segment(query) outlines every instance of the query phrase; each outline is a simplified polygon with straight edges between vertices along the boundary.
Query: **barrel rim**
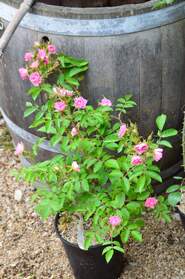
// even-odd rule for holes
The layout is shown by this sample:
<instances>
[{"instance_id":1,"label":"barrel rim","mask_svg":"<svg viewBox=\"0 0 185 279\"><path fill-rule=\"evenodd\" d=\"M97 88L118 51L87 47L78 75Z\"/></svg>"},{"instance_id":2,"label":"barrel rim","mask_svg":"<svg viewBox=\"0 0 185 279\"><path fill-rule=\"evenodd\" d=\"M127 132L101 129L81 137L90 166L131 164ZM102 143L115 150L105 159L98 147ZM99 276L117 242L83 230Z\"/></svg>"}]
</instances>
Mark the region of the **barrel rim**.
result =
<instances>
[{"instance_id":1,"label":"barrel rim","mask_svg":"<svg viewBox=\"0 0 185 279\"><path fill-rule=\"evenodd\" d=\"M127 16L131 16L150 12L154 10L154 4L160 0L150 0L144 3L136 4L130 4L108 7L93 7L89 8L89 7L84 8L76 7L71 7L51 5L45 4L40 2L36 2L33 6L31 11L32 13L42 15L54 17L72 18L87 19L95 19L120 17ZM12 6L18 8L23 0L0 0L4 3ZM172 4L167 7L173 6L181 2L184 2L184 0L177 0ZM159 10L165 9L166 7L161 7Z\"/></svg>"},{"instance_id":2,"label":"barrel rim","mask_svg":"<svg viewBox=\"0 0 185 279\"><path fill-rule=\"evenodd\" d=\"M9 130L13 133L19 137L23 140L30 143L32 145L38 141L39 137L25 130L14 123L6 114L3 110L4 109L0 108L0 112L2 115L4 119ZM44 142L40 144L40 148L42 148L42 149L52 153L61 154L60 147L61 146L57 145L54 147L51 146L49 142L50 141L45 140Z\"/></svg>"},{"instance_id":3,"label":"barrel rim","mask_svg":"<svg viewBox=\"0 0 185 279\"><path fill-rule=\"evenodd\" d=\"M185 19L185 1L184 1L177 4L163 9L157 10L143 14L131 16L122 17L107 19L78 19L80 18L72 19L45 16L41 15L37 15L32 13L28 13L24 18L20 24L20 26L35 31L48 34L61 35L67 36L94 37L113 36L127 34L144 31L152 29L166 25ZM10 21L17 10L13 7L8 5L0 2L0 17L6 21Z\"/></svg>"}]
</instances>

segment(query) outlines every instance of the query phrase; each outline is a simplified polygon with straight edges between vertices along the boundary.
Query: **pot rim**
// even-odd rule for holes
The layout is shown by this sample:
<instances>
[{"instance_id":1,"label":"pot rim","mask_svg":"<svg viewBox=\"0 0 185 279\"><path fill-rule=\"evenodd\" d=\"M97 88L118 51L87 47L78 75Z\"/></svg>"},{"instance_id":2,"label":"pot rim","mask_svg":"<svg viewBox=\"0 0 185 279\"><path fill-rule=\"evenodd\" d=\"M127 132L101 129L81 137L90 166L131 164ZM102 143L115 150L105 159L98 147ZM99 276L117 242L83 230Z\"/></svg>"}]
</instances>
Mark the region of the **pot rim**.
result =
<instances>
[{"instance_id":1,"label":"pot rim","mask_svg":"<svg viewBox=\"0 0 185 279\"><path fill-rule=\"evenodd\" d=\"M85 8L77 7L68 7L64 6L50 5L43 3L37 1L33 6L31 10L32 13L56 17L71 18L75 18L78 16L79 19L99 19L103 18L105 19L110 18L130 16L141 14L154 11L153 5L159 1L157 0L151 0L142 3L134 4L124 4L116 6L108 7L110 6L104 7L83 7ZM2 0L3 3L10 5L14 7L19 7L22 0ZM176 2L166 7L161 7L160 9L156 9L156 11L165 9L165 8L176 5L181 2L184 2L184 0L177 0Z\"/></svg>"},{"instance_id":2,"label":"pot rim","mask_svg":"<svg viewBox=\"0 0 185 279\"><path fill-rule=\"evenodd\" d=\"M184 217L185 219L185 212L183 212L179 209L178 205L176 208L178 213Z\"/></svg>"},{"instance_id":3,"label":"pot rim","mask_svg":"<svg viewBox=\"0 0 185 279\"><path fill-rule=\"evenodd\" d=\"M83 250L79 247L77 243L74 243L70 242L64 238L61 234L58 229L58 222L60 217L60 213L57 213L54 220L54 225L55 231L60 240L66 244L79 249L85 252L87 252L91 249L95 249L97 248L104 247L104 246L100 244L95 244L97 245L90 246L88 250Z\"/></svg>"}]
</instances>

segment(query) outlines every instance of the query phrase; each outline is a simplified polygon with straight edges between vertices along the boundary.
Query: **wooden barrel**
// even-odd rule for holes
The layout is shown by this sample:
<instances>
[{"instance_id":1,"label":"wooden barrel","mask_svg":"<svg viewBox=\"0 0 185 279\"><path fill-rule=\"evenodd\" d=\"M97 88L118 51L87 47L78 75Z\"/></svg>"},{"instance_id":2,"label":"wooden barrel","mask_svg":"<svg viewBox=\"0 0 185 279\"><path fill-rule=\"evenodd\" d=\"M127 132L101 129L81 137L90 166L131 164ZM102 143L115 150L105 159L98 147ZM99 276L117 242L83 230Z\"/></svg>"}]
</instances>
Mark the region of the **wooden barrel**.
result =
<instances>
[{"instance_id":1,"label":"wooden barrel","mask_svg":"<svg viewBox=\"0 0 185 279\"><path fill-rule=\"evenodd\" d=\"M131 92L138 105L136 109L130 114L130 118L138 123L142 135L147 136L154 127L155 117L161 113L168 114L168 125L178 129L182 128L183 110L185 99L185 1L181 1L168 7L157 10L152 9L156 0L141 4L99 8L76 8L48 5L41 3L36 3L31 11L23 20L14 35L7 49L0 67L0 96L3 113L13 137L16 142L22 140L29 147L36 138L36 133L28 129L30 119L23 119L23 112L25 108L25 102L30 99L25 93L30 84L20 80L18 70L22 65L24 53L29 50L33 43L45 36L49 37L57 47L69 55L86 58L90 63L90 68L82 85L82 94L93 103L103 95L114 101L124 94ZM181 134L174 144L174 149L169 154L167 153L163 161L164 177L171 176L179 172L181 157ZM10 21L16 9L20 5L21 0L0 0L0 16L3 20L5 25ZM51 149L46 141L42 147L40 159L45 159L58 150Z\"/></svg>"}]
</instances>

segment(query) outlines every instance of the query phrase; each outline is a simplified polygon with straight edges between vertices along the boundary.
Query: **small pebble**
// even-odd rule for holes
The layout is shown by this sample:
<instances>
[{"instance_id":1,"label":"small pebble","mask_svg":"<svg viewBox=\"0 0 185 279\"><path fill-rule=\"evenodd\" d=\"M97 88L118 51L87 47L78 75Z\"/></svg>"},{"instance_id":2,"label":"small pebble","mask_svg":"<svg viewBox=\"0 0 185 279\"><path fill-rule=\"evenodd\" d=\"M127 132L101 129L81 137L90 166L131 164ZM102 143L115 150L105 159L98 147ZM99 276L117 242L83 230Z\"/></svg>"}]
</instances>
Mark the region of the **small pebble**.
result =
<instances>
[{"instance_id":1,"label":"small pebble","mask_svg":"<svg viewBox=\"0 0 185 279\"><path fill-rule=\"evenodd\" d=\"M22 200L23 196L23 194L21 190L20 189L16 189L14 195L14 199L18 202L20 202Z\"/></svg>"}]
</instances>

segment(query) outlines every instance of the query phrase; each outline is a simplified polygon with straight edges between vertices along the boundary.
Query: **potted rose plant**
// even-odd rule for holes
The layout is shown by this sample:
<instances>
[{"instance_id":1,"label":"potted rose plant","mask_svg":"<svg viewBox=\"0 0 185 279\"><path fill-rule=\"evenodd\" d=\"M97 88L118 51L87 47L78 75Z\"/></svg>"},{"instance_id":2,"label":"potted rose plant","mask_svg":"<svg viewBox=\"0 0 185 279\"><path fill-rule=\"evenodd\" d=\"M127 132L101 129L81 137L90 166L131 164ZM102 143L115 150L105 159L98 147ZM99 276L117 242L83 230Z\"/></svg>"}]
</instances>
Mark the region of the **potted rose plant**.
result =
<instances>
[{"instance_id":1,"label":"potted rose plant","mask_svg":"<svg viewBox=\"0 0 185 279\"><path fill-rule=\"evenodd\" d=\"M97 101L96 106L92 106L80 93L78 89L82 75L87 69L87 61L66 56L62 53L57 54L55 46L50 43L35 44L34 51L25 54L26 67L19 70L22 79L29 79L33 86L29 91L33 101L26 104L25 118L34 113L34 117L31 127L46 134L52 146L59 144L61 153L49 160L42 162L34 163L29 167L20 169L17 175L18 179L23 179L32 184L39 181L42 185L34 192L33 197L36 212L44 219L56 215L55 222L56 231L62 241L67 253L76 278L103 278L110 279L119 277L124 261L121 255L125 252L124 245L131 239L141 242L142 236L141 229L144 225L144 214L151 210L157 218L166 222L170 222L170 212L168 200L162 196L156 197L152 186L152 180L162 182L159 168L156 164L163 156L163 147L171 148L171 143L165 139L178 134L175 129L165 129L166 116L162 114L156 120L158 131L156 137L151 133L145 140L139 133L136 124L126 120L126 111L136 105L129 94L118 99L115 108L110 100L104 97ZM20 155L24 153L24 143L18 143L15 154ZM45 102L41 105L37 104L37 99L41 94ZM33 148L33 153L37 155L40 141Z\"/></svg>"}]
</instances>

